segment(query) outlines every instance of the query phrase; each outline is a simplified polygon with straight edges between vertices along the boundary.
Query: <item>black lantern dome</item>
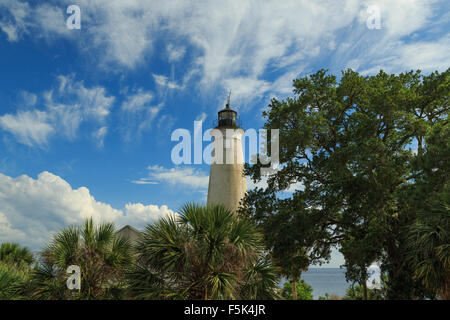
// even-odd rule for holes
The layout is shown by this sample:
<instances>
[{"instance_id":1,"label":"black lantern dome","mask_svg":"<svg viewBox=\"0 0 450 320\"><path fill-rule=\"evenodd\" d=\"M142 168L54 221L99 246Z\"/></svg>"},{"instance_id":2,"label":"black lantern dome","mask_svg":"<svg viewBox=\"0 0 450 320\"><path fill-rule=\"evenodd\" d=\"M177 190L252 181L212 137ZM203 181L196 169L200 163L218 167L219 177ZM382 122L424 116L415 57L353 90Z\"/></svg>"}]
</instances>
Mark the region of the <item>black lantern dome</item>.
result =
<instances>
[{"instance_id":1,"label":"black lantern dome","mask_svg":"<svg viewBox=\"0 0 450 320\"><path fill-rule=\"evenodd\" d=\"M239 127L238 122L238 118L237 113L236 111L231 109L230 106L230 96L229 94L226 106L226 107L218 112L218 127Z\"/></svg>"}]
</instances>

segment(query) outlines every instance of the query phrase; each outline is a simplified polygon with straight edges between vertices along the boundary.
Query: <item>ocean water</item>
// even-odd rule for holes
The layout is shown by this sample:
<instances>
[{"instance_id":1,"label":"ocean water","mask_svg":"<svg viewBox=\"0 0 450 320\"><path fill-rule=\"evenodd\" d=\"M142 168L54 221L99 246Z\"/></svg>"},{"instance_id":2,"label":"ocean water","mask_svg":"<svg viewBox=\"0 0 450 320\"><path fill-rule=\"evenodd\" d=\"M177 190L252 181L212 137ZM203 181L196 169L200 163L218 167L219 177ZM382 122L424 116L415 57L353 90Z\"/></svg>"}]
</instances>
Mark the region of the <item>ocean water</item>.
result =
<instances>
[{"instance_id":1,"label":"ocean water","mask_svg":"<svg viewBox=\"0 0 450 320\"><path fill-rule=\"evenodd\" d=\"M307 271L302 273L301 278L313 288L313 293L314 299L318 299L320 295L321 296L325 296L325 293L338 295L342 297L346 294L346 290L351 284L346 281L345 276L345 269L339 268L311 268Z\"/></svg>"}]
</instances>

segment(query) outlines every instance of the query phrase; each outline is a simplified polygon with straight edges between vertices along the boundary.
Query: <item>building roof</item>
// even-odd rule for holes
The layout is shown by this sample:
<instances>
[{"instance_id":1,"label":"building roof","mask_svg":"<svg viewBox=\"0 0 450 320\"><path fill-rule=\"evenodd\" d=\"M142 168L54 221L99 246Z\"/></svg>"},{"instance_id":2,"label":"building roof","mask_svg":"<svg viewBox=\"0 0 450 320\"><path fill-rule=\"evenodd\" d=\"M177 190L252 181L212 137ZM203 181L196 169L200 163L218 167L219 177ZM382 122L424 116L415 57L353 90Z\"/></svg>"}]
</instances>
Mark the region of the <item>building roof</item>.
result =
<instances>
[{"instance_id":1,"label":"building roof","mask_svg":"<svg viewBox=\"0 0 450 320\"><path fill-rule=\"evenodd\" d=\"M142 232L135 228L129 225L127 225L125 226L116 232L116 235L118 235L129 240L130 242L135 243L142 233Z\"/></svg>"}]
</instances>

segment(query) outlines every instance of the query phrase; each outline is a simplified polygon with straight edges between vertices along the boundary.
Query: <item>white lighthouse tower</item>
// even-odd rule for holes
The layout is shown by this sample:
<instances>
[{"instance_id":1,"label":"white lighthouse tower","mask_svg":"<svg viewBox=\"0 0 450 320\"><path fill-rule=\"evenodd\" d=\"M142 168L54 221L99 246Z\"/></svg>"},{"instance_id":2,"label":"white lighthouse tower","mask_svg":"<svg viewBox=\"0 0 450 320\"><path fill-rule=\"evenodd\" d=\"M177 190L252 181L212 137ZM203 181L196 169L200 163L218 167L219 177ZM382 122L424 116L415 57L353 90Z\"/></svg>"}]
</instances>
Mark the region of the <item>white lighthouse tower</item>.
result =
<instances>
[{"instance_id":1,"label":"white lighthouse tower","mask_svg":"<svg viewBox=\"0 0 450 320\"><path fill-rule=\"evenodd\" d=\"M214 138L208 190L207 204L223 204L234 212L238 209L240 203L247 191L247 186L244 174L244 162L242 146L242 137L244 133L243 129L239 127L237 119L237 112L230 108L230 95L226 107L226 108L218 112L218 125L211 131Z\"/></svg>"}]
</instances>

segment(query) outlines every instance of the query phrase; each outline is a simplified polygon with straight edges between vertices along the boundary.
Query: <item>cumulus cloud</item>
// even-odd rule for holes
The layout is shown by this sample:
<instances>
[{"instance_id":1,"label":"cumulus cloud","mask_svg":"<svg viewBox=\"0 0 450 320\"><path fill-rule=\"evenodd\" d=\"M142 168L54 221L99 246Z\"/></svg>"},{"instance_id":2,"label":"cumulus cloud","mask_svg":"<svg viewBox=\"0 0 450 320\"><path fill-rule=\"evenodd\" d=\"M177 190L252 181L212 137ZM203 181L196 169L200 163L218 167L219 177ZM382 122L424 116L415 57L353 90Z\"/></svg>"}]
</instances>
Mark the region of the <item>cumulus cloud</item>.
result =
<instances>
[{"instance_id":1,"label":"cumulus cloud","mask_svg":"<svg viewBox=\"0 0 450 320\"><path fill-rule=\"evenodd\" d=\"M83 219L91 217L98 221L106 221L115 220L120 215L120 211L113 209L110 205L96 201L87 188L83 187L74 190L68 183L61 178L48 172L42 172L35 180L25 175L15 178L0 174L0 210L7 225L12 230L16 229L21 231L19 238L26 234L26 239L7 238L5 234L0 234L0 241L8 241L24 240L34 245L39 244L46 240L51 232L70 224L80 223Z\"/></svg>"},{"instance_id":2,"label":"cumulus cloud","mask_svg":"<svg viewBox=\"0 0 450 320\"><path fill-rule=\"evenodd\" d=\"M74 76L67 76L61 75L57 77L57 86L42 94L42 98L44 102L40 109L35 108L31 111L23 110L19 110L14 114L7 114L0 116L0 128L12 134L21 143L33 147L42 147L46 145L51 137L57 132L71 140L76 139L81 123L85 121L91 121L95 123L103 124L106 118L109 114L115 100L113 96L107 95L105 88L100 86L86 87L82 81L76 81ZM102 129L102 133L97 131L97 138L103 138L106 133L106 129ZM28 92L27 96L29 99L30 95ZM99 132L104 136L99 136Z\"/></svg>"},{"instance_id":3,"label":"cumulus cloud","mask_svg":"<svg viewBox=\"0 0 450 320\"><path fill-rule=\"evenodd\" d=\"M127 225L137 226L141 227L151 223L157 222L159 219L169 217L169 216L174 217L176 216L176 213L164 205L160 206L154 205L144 205L140 203L136 203L134 204L130 203L125 205L125 215L119 219L122 225L129 224Z\"/></svg>"},{"instance_id":4,"label":"cumulus cloud","mask_svg":"<svg viewBox=\"0 0 450 320\"><path fill-rule=\"evenodd\" d=\"M145 205L138 203L130 203L126 205L125 210L120 210L113 208L109 204L97 201L86 187L74 189L64 179L49 172L42 172L36 179L23 175L15 178L0 174L0 241L17 241L34 249L42 247L50 238L51 234L68 225L80 224L84 219L92 217L97 222L115 222L119 228L127 224L141 229L148 223L152 223L165 216L176 214L165 206Z\"/></svg>"}]
</instances>

